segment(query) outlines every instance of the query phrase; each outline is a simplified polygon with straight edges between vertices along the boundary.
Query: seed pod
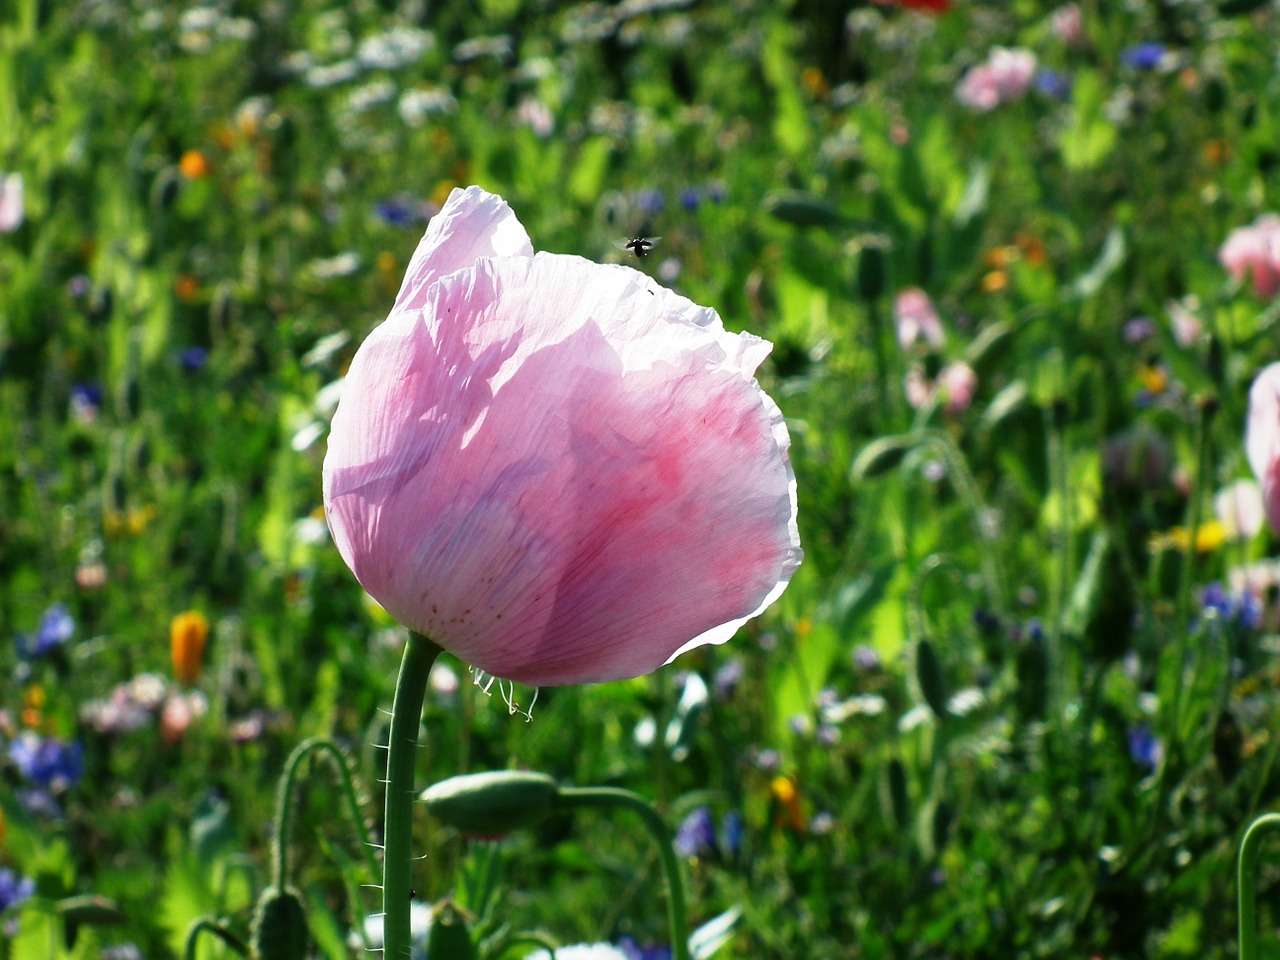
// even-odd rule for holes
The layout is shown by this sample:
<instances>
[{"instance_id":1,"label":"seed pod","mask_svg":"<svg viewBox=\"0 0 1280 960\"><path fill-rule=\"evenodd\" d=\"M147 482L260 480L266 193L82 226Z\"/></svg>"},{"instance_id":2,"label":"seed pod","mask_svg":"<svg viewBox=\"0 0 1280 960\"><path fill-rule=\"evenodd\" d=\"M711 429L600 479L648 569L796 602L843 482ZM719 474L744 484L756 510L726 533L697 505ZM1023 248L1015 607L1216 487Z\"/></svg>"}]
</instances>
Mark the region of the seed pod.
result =
<instances>
[{"instance_id":1,"label":"seed pod","mask_svg":"<svg viewBox=\"0 0 1280 960\"><path fill-rule=\"evenodd\" d=\"M448 901L443 901L434 911L428 935L426 954L428 958L434 957L449 958L453 960L475 960L477 955L463 914L455 905Z\"/></svg>"},{"instance_id":2,"label":"seed pod","mask_svg":"<svg viewBox=\"0 0 1280 960\"><path fill-rule=\"evenodd\" d=\"M874 301L884 293L886 268L884 251L876 247L868 245L863 247L858 256L856 285L859 295L864 301Z\"/></svg>"},{"instance_id":3,"label":"seed pod","mask_svg":"<svg viewBox=\"0 0 1280 960\"><path fill-rule=\"evenodd\" d=\"M844 218L832 203L812 193L796 190L786 190L772 192L762 201L762 209L775 218L784 222L803 227L829 227L838 225L844 222Z\"/></svg>"},{"instance_id":4,"label":"seed pod","mask_svg":"<svg viewBox=\"0 0 1280 960\"><path fill-rule=\"evenodd\" d=\"M62 917L64 926L64 943L68 951L73 949L77 939L80 925L113 925L125 922L125 916L116 901L101 895L88 894L64 898L55 904L55 911Z\"/></svg>"},{"instance_id":5,"label":"seed pod","mask_svg":"<svg viewBox=\"0 0 1280 960\"><path fill-rule=\"evenodd\" d=\"M305 912L298 894L292 890L267 887L259 898L252 929L252 952L255 960L305 960L309 941L309 934Z\"/></svg>"},{"instance_id":6,"label":"seed pod","mask_svg":"<svg viewBox=\"0 0 1280 960\"><path fill-rule=\"evenodd\" d=\"M886 765L886 777L890 814L898 830L907 830L910 825L910 808L905 767L898 759L893 759Z\"/></svg>"},{"instance_id":7,"label":"seed pod","mask_svg":"<svg viewBox=\"0 0 1280 960\"><path fill-rule=\"evenodd\" d=\"M916 676L922 694L927 704L938 719L943 720L948 719L947 695L940 664L932 644L925 638L918 642L916 650Z\"/></svg>"}]
</instances>

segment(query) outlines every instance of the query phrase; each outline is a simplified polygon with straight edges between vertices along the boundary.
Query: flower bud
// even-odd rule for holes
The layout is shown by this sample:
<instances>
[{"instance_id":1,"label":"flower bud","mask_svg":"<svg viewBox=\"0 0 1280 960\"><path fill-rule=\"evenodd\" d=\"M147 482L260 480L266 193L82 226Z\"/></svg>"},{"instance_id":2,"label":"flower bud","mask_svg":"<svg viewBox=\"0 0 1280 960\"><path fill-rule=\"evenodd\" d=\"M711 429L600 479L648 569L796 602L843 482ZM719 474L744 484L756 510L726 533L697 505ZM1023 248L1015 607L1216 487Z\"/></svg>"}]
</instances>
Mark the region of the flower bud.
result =
<instances>
[{"instance_id":1,"label":"flower bud","mask_svg":"<svg viewBox=\"0 0 1280 960\"><path fill-rule=\"evenodd\" d=\"M456 776L434 784L422 793L421 799L432 815L465 833L483 836L503 835L520 828L535 826L552 812L559 795L559 789L555 781L547 775L530 771L495 771L484 773Z\"/></svg>"},{"instance_id":2,"label":"flower bud","mask_svg":"<svg viewBox=\"0 0 1280 960\"><path fill-rule=\"evenodd\" d=\"M175 677L181 684L190 685L199 678L203 664L203 658L208 636L209 626L207 618L199 611L187 611L174 617L171 623L171 657Z\"/></svg>"}]
</instances>

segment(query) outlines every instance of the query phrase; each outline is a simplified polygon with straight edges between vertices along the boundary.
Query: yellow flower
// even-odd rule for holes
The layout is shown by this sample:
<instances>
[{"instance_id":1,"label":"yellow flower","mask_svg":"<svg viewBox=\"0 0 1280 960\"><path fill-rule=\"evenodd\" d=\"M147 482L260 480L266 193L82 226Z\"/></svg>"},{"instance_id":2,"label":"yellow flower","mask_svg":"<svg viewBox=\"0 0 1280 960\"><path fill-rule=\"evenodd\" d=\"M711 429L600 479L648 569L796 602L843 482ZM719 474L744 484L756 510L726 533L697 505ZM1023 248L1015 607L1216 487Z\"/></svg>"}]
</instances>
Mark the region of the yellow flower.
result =
<instances>
[{"instance_id":1,"label":"yellow flower","mask_svg":"<svg viewBox=\"0 0 1280 960\"><path fill-rule=\"evenodd\" d=\"M1175 527L1164 533L1153 534L1149 541L1149 549L1153 552L1172 549L1184 553L1192 546L1190 533L1185 527ZM1195 548L1197 553L1206 553L1221 547L1228 537L1226 527L1217 519L1201 525L1198 529L1195 539Z\"/></svg>"},{"instance_id":2,"label":"yellow flower","mask_svg":"<svg viewBox=\"0 0 1280 960\"><path fill-rule=\"evenodd\" d=\"M1138 377L1144 389L1152 396L1158 396L1164 393L1168 386L1168 375L1164 368L1157 364L1143 365L1139 370Z\"/></svg>"},{"instance_id":3,"label":"yellow flower","mask_svg":"<svg viewBox=\"0 0 1280 960\"><path fill-rule=\"evenodd\" d=\"M199 678L203 664L203 658L209 630L208 619L199 611L187 611L174 617L170 627L171 657L175 677L179 683L186 685L192 684Z\"/></svg>"}]
</instances>

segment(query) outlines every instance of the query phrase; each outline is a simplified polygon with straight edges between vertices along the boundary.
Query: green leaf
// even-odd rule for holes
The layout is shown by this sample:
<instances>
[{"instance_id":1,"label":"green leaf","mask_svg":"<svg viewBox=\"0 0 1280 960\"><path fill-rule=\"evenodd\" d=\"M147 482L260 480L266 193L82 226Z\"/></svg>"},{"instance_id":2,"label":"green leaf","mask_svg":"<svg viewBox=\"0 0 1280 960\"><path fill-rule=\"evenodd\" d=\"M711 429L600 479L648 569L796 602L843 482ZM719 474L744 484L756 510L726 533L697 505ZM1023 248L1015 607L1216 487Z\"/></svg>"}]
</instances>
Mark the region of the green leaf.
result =
<instances>
[{"instance_id":1,"label":"green leaf","mask_svg":"<svg viewBox=\"0 0 1280 960\"><path fill-rule=\"evenodd\" d=\"M1090 269L1070 283L1064 293L1066 299L1086 299L1096 294L1103 284L1123 263L1127 254L1127 246L1123 230L1118 226L1113 226L1106 237L1098 257Z\"/></svg>"},{"instance_id":2,"label":"green leaf","mask_svg":"<svg viewBox=\"0 0 1280 960\"><path fill-rule=\"evenodd\" d=\"M1064 162L1070 170L1078 172L1088 171L1098 166L1116 145L1117 129L1105 118L1104 109L1108 93L1096 72L1086 70L1077 74L1073 84L1073 99L1069 121L1059 134L1059 147Z\"/></svg>"}]
</instances>

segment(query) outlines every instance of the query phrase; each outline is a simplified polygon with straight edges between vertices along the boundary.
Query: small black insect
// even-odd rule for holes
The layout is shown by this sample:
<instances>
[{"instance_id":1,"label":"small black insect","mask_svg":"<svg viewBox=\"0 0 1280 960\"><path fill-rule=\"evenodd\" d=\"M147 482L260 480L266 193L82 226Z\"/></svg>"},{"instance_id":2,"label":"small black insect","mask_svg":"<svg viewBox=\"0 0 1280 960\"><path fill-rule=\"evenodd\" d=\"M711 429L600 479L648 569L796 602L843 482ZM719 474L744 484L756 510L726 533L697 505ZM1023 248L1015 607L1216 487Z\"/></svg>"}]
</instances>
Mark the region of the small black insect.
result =
<instances>
[{"instance_id":1,"label":"small black insect","mask_svg":"<svg viewBox=\"0 0 1280 960\"><path fill-rule=\"evenodd\" d=\"M615 245L620 249L627 250L635 254L636 258L644 258L661 241L662 237L633 237L616 241Z\"/></svg>"}]
</instances>

